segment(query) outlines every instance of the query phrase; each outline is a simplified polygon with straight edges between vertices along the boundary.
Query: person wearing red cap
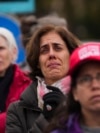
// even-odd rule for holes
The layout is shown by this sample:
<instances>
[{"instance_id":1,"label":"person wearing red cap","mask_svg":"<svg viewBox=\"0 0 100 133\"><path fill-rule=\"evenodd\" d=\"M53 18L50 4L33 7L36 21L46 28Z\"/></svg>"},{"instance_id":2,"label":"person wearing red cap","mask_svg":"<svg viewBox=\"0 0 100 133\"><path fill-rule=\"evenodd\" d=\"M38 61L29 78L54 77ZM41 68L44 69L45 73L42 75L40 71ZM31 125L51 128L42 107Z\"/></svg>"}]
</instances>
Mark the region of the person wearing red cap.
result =
<instances>
[{"instance_id":1,"label":"person wearing red cap","mask_svg":"<svg viewBox=\"0 0 100 133\"><path fill-rule=\"evenodd\" d=\"M78 48L73 52L70 58L70 66L69 75L70 73L72 79L71 84L71 88L67 96L66 100L66 104L62 105L58 108L58 114L56 111L56 116L54 117L52 121L49 125L47 129L46 133L100 133L100 42L86 42Z\"/></svg>"}]
</instances>

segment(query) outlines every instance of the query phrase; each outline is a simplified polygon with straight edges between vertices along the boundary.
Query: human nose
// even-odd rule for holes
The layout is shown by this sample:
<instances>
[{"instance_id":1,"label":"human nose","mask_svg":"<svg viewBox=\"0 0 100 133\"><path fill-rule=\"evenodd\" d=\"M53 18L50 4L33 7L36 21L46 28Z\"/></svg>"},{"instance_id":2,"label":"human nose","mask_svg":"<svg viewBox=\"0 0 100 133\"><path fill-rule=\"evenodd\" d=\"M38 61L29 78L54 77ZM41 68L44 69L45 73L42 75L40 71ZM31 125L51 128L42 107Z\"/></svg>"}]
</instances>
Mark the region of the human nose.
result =
<instances>
[{"instance_id":1,"label":"human nose","mask_svg":"<svg viewBox=\"0 0 100 133\"><path fill-rule=\"evenodd\" d=\"M49 54L50 58L55 57L55 52L52 47L51 49L50 47Z\"/></svg>"},{"instance_id":2,"label":"human nose","mask_svg":"<svg viewBox=\"0 0 100 133\"><path fill-rule=\"evenodd\" d=\"M92 88L95 89L99 88L100 90L100 79L99 81L97 77L93 77L92 80Z\"/></svg>"},{"instance_id":3,"label":"human nose","mask_svg":"<svg viewBox=\"0 0 100 133\"><path fill-rule=\"evenodd\" d=\"M51 47L49 52L51 56L53 53L54 55L54 51L52 47Z\"/></svg>"}]
</instances>

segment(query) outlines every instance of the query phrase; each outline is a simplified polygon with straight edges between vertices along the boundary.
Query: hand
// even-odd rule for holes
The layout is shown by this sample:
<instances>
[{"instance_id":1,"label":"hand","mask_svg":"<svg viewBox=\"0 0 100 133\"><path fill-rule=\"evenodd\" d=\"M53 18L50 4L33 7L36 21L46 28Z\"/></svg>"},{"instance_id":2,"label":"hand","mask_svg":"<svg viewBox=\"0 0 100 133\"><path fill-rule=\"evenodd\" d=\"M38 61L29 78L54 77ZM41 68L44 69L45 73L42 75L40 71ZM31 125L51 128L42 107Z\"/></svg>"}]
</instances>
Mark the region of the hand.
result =
<instances>
[{"instance_id":1,"label":"hand","mask_svg":"<svg viewBox=\"0 0 100 133\"><path fill-rule=\"evenodd\" d=\"M49 120L53 117L54 114L56 109L62 101L62 99L63 101L65 97L64 94L60 91L61 90L56 87L51 86L47 86L48 89L53 91L51 92L50 92L44 95L43 98L44 104L43 109L43 113L46 119Z\"/></svg>"}]
</instances>

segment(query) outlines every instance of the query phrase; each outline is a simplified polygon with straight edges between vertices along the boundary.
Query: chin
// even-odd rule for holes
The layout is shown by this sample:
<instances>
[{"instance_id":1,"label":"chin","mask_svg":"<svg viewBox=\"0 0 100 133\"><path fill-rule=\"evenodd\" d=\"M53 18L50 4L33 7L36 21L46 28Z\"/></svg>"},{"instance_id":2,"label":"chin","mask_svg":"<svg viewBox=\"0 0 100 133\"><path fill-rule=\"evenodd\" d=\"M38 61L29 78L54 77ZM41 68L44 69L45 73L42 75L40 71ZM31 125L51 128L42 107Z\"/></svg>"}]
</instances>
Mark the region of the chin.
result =
<instances>
[{"instance_id":1,"label":"chin","mask_svg":"<svg viewBox=\"0 0 100 133\"><path fill-rule=\"evenodd\" d=\"M61 75L52 75L51 78L52 79L57 81L63 78Z\"/></svg>"},{"instance_id":2,"label":"chin","mask_svg":"<svg viewBox=\"0 0 100 133\"><path fill-rule=\"evenodd\" d=\"M99 112L100 114L100 104L95 106L94 106L89 110L92 110L94 112Z\"/></svg>"}]
</instances>

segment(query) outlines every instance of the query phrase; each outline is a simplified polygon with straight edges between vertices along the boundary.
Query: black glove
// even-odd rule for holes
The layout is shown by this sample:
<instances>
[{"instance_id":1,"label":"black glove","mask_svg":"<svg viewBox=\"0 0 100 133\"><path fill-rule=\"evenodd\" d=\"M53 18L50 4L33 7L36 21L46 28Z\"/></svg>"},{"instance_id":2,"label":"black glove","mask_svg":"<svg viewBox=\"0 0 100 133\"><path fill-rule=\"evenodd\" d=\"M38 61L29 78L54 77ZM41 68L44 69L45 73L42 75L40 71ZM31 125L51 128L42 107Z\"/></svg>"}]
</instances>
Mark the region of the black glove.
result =
<instances>
[{"instance_id":1,"label":"black glove","mask_svg":"<svg viewBox=\"0 0 100 133\"><path fill-rule=\"evenodd\" d=\"M61 90L57 88L52 86L47 86L48 89L52 91L48 93L43 96L44 105L43 108L43 113L46 119L49 120L53 117L54 114L56 109L65 97L64 94L60 91Z\"/></svg>"}]
</instances>

